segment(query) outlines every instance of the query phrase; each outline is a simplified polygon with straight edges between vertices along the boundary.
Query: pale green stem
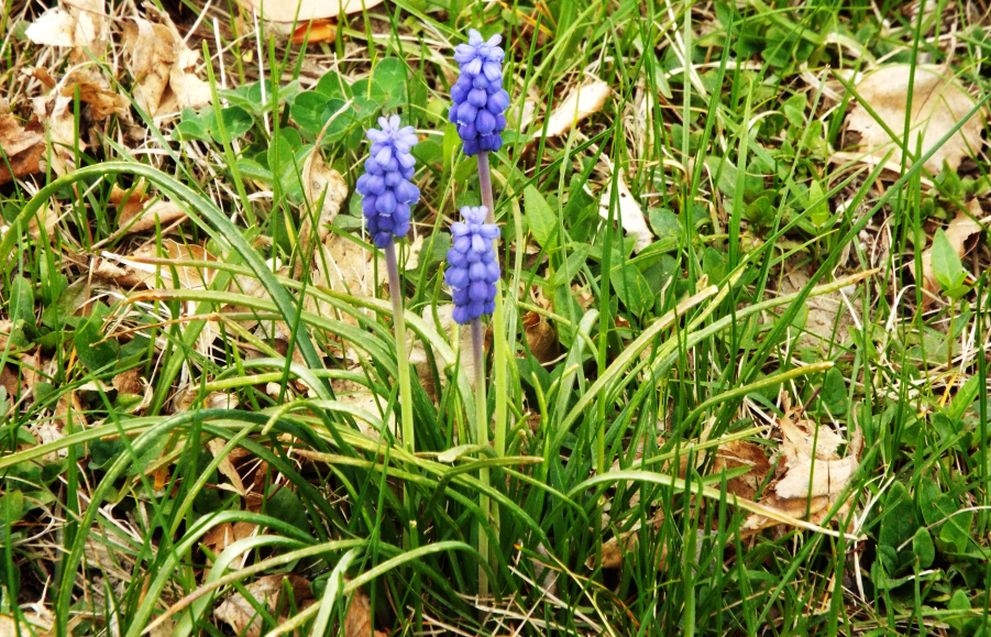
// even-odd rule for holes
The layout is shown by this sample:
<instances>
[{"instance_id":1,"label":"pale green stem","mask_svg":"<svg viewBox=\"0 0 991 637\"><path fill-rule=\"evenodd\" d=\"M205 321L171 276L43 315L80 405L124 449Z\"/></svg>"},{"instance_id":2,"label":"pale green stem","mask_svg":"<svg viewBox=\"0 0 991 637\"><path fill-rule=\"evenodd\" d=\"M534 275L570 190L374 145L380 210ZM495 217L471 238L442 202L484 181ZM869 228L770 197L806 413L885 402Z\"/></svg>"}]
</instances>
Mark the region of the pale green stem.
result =
<instances>
[{"instance_id":1,"label":"pale green stem","mask_svg":"<svg viewBox=\"0 0 991 637\"><path fill-rule=\"evenodd\" d=\"M500 282L497 286L496 306L493 318L494 333L493 346L493 361L494 383L496 395L494 433L494 449L497 457L503 457L506 453L508 390L507 344L505 336L498 327L505 324ZM477 154L477 162L482 203L487 209L487 223L495 223L492 181L488 151L483 151ZM497 505L492 512L492 521L495 534L499 536L501 525L500 509ZM498 243L494 241L493 250L498 250Z\"/></svg>"},{"instance_id":2,"label":"pale green stem","mask_svg":"<svg viewBox=\"0 0 991 637\"><path fill-rule=\"evenodd\" d=\"M471 334L473 358L475 377L475 393L477 426L476 443L486 448L489 444L489 422L485 386L485 367L483 343L483 331L480 318L475 318L471 323ZM489 549L486 528L490 522L490 503L489 498L483 491L479 498L479 505L482 517L478 525L478 550L483 562L479 565L478 576L479 596L486 596L489 591L489 584L487 574L483 564L489 560ZM490 476L488 467L482 467L480 471L480 480L484 488L489 486Z\"/></svg>"},{"instance_id":3,"label":"pale green stem","mask_svg":"<svg viewBox=\"0 0 991 637\"><path fill-rule=\"evenodd\" d=\"M388 273L390 292L393 308L399 390L401 425L401 438L403 446L411 453L415 453L415 438L412 394L409 361L407 354L407 348L404 312L395 243L391 241L385 249L385 255Z\"/></svg>"}]
</instances>

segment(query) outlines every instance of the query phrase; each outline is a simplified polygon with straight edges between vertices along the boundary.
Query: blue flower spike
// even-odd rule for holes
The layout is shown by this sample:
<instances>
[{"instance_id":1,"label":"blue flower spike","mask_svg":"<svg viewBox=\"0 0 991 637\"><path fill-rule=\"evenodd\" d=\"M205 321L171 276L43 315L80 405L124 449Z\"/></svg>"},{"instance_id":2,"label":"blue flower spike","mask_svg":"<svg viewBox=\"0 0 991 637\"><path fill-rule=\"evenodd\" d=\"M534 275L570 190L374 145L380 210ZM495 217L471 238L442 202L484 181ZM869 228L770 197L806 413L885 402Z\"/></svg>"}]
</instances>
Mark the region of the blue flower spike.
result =
<instances>
[{"instance_id":1,"label":"blue flower spike","mask_svg":"<svg viewBox=\"0 0 991 637\"><path fill-rule=\"evenodd\" d=\"M452 105L449 114L449 120L456 125L466 155L473 156L481 152L496 151L502 146L502 132L506 126L505 112L509 104L509 95L503 87L503 73L502 66L505 54L500 45L502 38L498 33L485 41L477 30L471 29L468 43L457 45L454 56L460 67L460 76L451 89Z\"/></svg>"},{"instance_id":2,"label":"blue flower spike","mask_svg":"<svg viewBox=\"0 0 991 637\"><path fill-rule=\"evenodd\" d=\"M418 142L414 127L410 126L403 127L398 115L378 118L379 129L370 128L366 133L367 139L371 142L369 158L365 162L365 173L357 180L356 189L363 197L362 208L367 227L375 246L385 248L395 239L402 239L409 233L411 208L419 199L419 190L412 181L416 164L410 150Z\"/></svg>"},{"instance_id":3,"label":"blue flower spike","mask_svg":"<svg viewBox=\"0 0 991 637\"><path fill-rule=\"evenodd\" d=\"M488 211L484 206L474 207L464 207L460 210L464 221L451 224L452 245L447 254L448 264L445 273L445 281L452 290L454 304L453 319L460 324L467 324L484 315L493 314L495 307L496 284L500 276L500 270L493 243L499 237L500 229L494 224L485 223Z\"/></svg>"}]
</instances>

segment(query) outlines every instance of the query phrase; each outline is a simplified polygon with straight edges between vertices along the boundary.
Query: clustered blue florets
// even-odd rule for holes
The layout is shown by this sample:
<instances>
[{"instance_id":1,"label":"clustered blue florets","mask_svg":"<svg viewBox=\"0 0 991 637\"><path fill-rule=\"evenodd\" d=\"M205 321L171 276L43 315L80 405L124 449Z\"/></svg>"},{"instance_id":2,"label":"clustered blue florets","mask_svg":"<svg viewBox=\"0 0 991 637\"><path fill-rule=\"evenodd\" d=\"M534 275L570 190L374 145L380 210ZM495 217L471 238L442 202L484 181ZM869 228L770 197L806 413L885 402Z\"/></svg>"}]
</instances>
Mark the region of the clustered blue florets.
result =
<instances>
[{"instance_id":1,"label":"clustered blue florets","mask_svg":"<svg viewBox=\"0 0 991 637\"><path fill-rule=\"evenodd\" d=\"M451 89L452 105L449 114L450 121L456 125L466 154L472 156L481 151L496 151L502 146L501 132L506 128L505 111L509 103L509 94L502 88L504 51L500 46L501 36L496 34L486 41L476 29L469 30L469 42L456 46L455 59L460 65L460 76Z\"/></svg>"},{"instance_id":2,"label":"clustered blue florets","mask_svg":"<svg viewBox=\"0 0 991 637\"><path fill-rule=\"evenodd\" d=\"M458 324L465 324L485 314L493 314L495 306L496 283L501 275L493 244L500 233L498 225L485 223L488 211L484 206L474 207L463 207L461 211L464 221L451 224L453 244L447 255L448 264L445 273L445 280L451 288L454 303L453 318Z\"/></svg>"},{"instance_id":3,"label":"clustered blue florets","mask_svg":"<svg viewBox=\"0 0 991 637\"><path fill-rule=\"evenodd\" d=\"M419 200L419 190L412 182L415 161L410 151L418 141L413 126L400 127L400 117L394 116L378 118L380 129L368 129L367 138L371 142L370 155L365 164L365 173L357 180L356 189L363 196L362 207L368 230L376 246L383 249L394 239L401 239L407 235L410 225L410 207Z\"/></svg>"}]
</instances>

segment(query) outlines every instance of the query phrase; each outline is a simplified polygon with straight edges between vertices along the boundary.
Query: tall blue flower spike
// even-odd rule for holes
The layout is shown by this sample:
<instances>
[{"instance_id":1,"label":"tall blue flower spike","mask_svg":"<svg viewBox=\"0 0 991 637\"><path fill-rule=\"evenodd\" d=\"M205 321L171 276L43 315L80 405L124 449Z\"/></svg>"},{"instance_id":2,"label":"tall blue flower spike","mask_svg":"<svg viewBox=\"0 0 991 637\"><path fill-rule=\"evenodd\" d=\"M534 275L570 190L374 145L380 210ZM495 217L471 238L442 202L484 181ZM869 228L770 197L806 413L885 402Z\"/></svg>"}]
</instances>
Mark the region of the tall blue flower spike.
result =
<instances>
[{"instance_id":1,"label":"tall blue flower spike","mask_svg":"<svg viewBox=\"0 0 991 637\"><path fill-rule=\"evenodd\" d=\"M469 43L457 45L454 56L460 67L460 76L451 89L452 105L449 114L449 120L456 125L465 153L470 156L483 152L498 150L502 144L502 132L506 126L505 111L509 104L509 94L502 88L504 51L499 45L502 39L501 35L494 35L486 41L476 29L469 31Z\"/></svg>"},{"instance_id":2,"label":"tall blue flower spike","mask_svg":"<svg viewBox=\"0 0 991 637\"><path fill-rule=\"evenodd\" d=\"M357 180L356 189L363 196L362 209L368 230L376 247L384 248L395 239L402 239L409 233L411 208L419 199L419 189L412 183L415 161L410 151L418 141L414 128L410 126L401 127L399 115L378 118L379 129L370 128L365 135L371 143L369 158L365 162L365 173Z\"/></svg>"},{"instance_id":3,"label":"tall blue flower spike","mask_svg":"<svg viewBox=\"0 0 991 637\"><path fill-rule=\"evenodd\" d=\"M461 213L464 221L451 224L453 244L447 255L448 264L445 273L445 281L452 290L454 304L453 319L460 324L466 324L483 315L492 314L495 308L496 283L501 275L493 244L501 232L497 225L485 223L488 210L483 206L462 208Z\"/></svg>"}]
</instances>

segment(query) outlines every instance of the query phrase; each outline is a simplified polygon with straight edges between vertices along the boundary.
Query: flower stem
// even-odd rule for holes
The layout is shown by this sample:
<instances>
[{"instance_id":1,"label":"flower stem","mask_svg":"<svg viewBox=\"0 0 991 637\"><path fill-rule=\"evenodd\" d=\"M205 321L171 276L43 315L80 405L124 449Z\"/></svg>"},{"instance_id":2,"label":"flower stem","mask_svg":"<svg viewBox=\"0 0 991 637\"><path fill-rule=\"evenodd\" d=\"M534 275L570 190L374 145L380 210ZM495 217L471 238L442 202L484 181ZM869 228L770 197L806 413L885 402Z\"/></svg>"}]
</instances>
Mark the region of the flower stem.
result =
<instances>
[{"instance_id":1,"label":"flower stem","mask_svg":"<svg viewBox=\"0 0 991 637\"><path fill-rule=\"evenodd\" d=\"M493 346L493 367L496 397L494 433L494 448L497 458L506 454L508 389L507 343L504 335L498 327L505 325L504 313L505 309L502 300L502 281L498 285L495 312L493 318L494 333ZM477 156L477 163L482 203L488 210L487 223L495 223L494 208L494 200L488 151L480 151ZM500 537L501 521L501 513L497 504L491 513L493 527L496 537ZM498 252L498 244L494 242L493 249Z\"/></svg>"},{"instance_id":2,"label":"flower stem","mask_svg":"<svg viewBox=\"0 0 991 637\"><path fill-rule=\"evenodd\" d=\"M405 322L395 242L390 242L385 249L385 253L390 291L393 309L398 374L401 421L401 439L404 446L410 453L415 452L415 438L413 414L413 405L409 361L406 350L407 348Z\"/></svg>"},{"instance_id":3,"label":"flower stem","mask_svg":"<svg viewBox=\"0 0 991 637\"><path fill-rule=\"evenodd\" d=\"M471 334L473 358L475 377L475 390L477 429L476 439L477 444L485 447L489 445L489 422L485 386L485 367L483 343L483 331L480 318L475 318L471 323ZM489 560L489 554L488 537L486 529L490 521L490 504L489 497L482 492L479 497L479 505L482 515L478 525L478 550L484 563ZM487 573L481 563L478 572L478 589L480 597L488 594L489 590ZM484 467L480 469L480 481L484 487L488 487L490 480L489 469Z\"/></svg>"},{"instance_id":4,"label":"flower stem","mask_svg":"<svg viewBox=\"0 0 991 637\"><path fill-rule=\"evenodd\" d=\"M480 185L482 204L487 208L488 212L487 223L494 223L494 201L488 151L480 151L477 156L477 161Z\"/></svg>"}]
</instances>

